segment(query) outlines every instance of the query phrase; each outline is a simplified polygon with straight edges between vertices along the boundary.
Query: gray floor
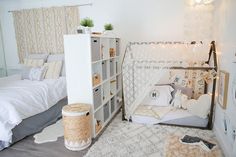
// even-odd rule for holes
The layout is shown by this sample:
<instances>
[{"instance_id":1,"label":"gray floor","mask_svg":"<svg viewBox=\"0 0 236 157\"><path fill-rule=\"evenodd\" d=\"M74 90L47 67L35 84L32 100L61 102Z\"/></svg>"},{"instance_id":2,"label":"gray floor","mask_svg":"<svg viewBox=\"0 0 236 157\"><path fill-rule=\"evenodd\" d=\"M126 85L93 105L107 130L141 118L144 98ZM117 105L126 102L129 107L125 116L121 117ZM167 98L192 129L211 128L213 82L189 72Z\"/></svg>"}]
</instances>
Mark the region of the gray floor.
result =
<instances>
[{"instance_id":1,"label":"gray floor","mask_svg":"<svg viewBox=\"0 0 236 157\"><path fill-rule=\"evenodd\" d=\"M34 140L33 135L30 136L16 143L10 147L1 151L0 152L0 157L82 157L86 154L89 149L98 139L105 130L110 124L117 115L119 112L112 118L112 119L108 124L94 140L93 138L92 144L87 149L80 151L71 151L65 148L64 143L64 139L65 138L61 137L57 140L58 141L45 143L41 144L38 144L34 143Z\"/></svg>"},{"instance_id":2,"label":"gray floor","mask_svg":"<svg viewBox=\"0 0 236 157\"><path fill-rule=\"evenodd\" d=\"M34 139L33 136L30 136L20 141L8 148L0 152L0 157L81 157L85 155L89 148L86 149L81 151L76 152L67 150L64 146L64 142L63 137L61 137L55 142L51 142L42 144L38 144L34 143Z\"/></svg>"}]
</instances>

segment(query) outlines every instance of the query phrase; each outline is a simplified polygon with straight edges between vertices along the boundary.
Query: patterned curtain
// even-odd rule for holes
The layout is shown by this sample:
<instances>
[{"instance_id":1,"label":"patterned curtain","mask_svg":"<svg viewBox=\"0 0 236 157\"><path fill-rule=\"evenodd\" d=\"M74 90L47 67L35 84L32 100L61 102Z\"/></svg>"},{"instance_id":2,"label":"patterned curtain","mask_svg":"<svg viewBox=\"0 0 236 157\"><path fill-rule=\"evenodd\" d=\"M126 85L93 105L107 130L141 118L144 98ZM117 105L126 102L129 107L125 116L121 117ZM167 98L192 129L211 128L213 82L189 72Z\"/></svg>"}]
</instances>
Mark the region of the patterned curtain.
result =
<instances>
[{"instance_id":1,"label":"patterned curtain","mask_svg":"<svg viewBox=\"0 0 236 157\"><path fill-rule=\"evenodd\" d=\"M79 14L78 7L74 6L72 7L60 7L44 8L15 11L13 13L14 24L17 44L18 54L20 62L22 63L24 58L26 54L43 53L58 54L63 53L64 48L63 45L63 34L75 34L77 27L79 24Z\"/></svg>"}]
</instances>

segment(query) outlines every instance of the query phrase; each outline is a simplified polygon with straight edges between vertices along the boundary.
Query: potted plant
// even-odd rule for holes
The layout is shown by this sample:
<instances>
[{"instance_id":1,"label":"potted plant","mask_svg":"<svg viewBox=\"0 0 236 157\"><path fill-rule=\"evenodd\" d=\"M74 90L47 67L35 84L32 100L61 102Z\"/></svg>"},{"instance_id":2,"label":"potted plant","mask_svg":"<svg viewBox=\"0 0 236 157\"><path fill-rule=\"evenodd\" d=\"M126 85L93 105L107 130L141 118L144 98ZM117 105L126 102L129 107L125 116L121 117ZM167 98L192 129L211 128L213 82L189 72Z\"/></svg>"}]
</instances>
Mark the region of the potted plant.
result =
<instances>
[{"instance_id":1,"label":"potted plant","mask_svg":"<svg viewBox=\"0 0 236 157\"><path fill-rule=\"evenodd\" d=\"M104 27L105 31L109 31L113 30L113 25L109 23L110 24L105 24Z\"/></svg>"},{"instance_id":2,"label":"potted plant","mask_svg":"<svg viewBox=\"0 0 236 157\"><path fill-rule=\"evenodd\" d=\"M112 31L114 27L112 27L114 26L110 23L104 25L104 30L103 34L106 35L113 36L114 35L113 31Z\"/></svg>"},{"instance_id":3,"label":"potted plant","mask_svg":"<svg viewBox=\"0 0 236 157\"><path fill-rule=\"evenodd\" d=\"M83 26L84 33L91 33L91 28L94 26L93 21L93 20L87 17L87 18L82 19L80 23L81 26Z\"/></svg>"}]
</instances>

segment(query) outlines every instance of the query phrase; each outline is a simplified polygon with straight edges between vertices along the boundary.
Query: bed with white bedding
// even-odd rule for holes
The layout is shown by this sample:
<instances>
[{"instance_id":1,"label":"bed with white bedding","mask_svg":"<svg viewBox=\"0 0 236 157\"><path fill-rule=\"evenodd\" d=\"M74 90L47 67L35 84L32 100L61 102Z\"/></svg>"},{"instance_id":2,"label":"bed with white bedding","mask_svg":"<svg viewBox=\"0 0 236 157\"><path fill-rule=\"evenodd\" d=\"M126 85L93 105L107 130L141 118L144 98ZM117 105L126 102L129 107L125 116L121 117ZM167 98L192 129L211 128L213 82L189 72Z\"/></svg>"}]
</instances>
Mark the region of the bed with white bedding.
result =
<instances>
[{"instance_id":1,"label":"bed with white bedding","mask_svg":"<svg viewBox=\"0 0 236 157\"><path fill-rule=\"evenodd\" d=\"M38 114L46 111L63 99L67 96L66 91L66 82L65 77L60 77L57 79L45 79L42 81L18 80L5 81L4 83L1 83L0 90L0 131L1 129L0 136L0 150L8 146L12 141L13 132L11 131L17 126L19 126L22 121L30 117L34 116Z\"/></svg>"}]
</instances>

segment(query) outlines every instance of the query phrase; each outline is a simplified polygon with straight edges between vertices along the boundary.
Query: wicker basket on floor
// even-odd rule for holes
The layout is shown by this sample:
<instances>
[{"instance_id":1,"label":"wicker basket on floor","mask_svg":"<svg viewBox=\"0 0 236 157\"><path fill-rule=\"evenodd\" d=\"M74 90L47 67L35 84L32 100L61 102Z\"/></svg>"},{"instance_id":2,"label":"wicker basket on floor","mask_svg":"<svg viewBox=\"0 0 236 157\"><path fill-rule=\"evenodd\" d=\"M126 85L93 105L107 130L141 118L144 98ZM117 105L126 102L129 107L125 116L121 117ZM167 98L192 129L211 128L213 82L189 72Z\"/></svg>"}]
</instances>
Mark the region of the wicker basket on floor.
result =
<instances>
[{"instance_id":1,"label":"wicker basket on floor","mask_svg":"<svg viewBox=\"0 0 236 157\"><path fill-rule=\"evenodd\" d=\"M91 143L91 121L90 106L91 105L78 103L79 104L74 104L68 105L63 107L62 112L63 117L64 135L64 139L65 147L69 149L69 150L78 151L87 148Z\"/></svg>"}]
</instances>

